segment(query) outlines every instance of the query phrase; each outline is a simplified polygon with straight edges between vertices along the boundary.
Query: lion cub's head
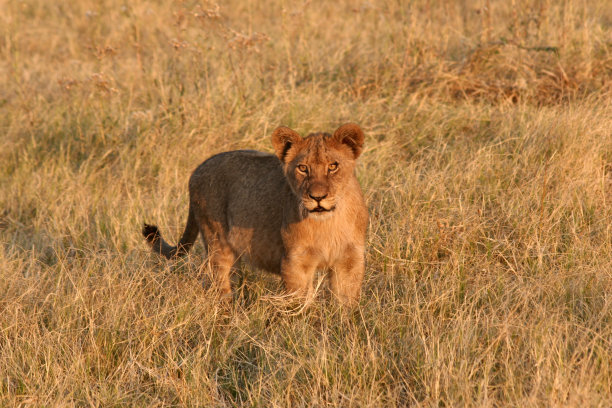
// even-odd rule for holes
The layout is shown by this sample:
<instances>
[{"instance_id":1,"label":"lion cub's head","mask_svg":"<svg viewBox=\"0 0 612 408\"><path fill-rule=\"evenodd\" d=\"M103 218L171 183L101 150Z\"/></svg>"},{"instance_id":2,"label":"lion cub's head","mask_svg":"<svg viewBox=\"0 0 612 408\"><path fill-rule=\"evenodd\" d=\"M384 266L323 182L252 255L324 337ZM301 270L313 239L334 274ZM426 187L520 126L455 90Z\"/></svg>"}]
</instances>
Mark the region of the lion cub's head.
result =
<instances>
[{"instance_id":1,"label":"lion cub's head","mask_svg":"<svg viewBox=\"0 0 612 408\"><path fill-rule=\"evenodd\" d=\"M300 200L305 213L309 216L317 218L325 218L333 213L347 189L355 188L355 184L351 182L354 177L355 162L362 150L364 138L363 132L358 125L349 123L342 126L335 131L333 135L326 133L312 133L303 139L298 133L287 127L279 127L272 133L272 142L276 154L283 166L284 172L293 191Z\"/></svg>"}]
</instances>

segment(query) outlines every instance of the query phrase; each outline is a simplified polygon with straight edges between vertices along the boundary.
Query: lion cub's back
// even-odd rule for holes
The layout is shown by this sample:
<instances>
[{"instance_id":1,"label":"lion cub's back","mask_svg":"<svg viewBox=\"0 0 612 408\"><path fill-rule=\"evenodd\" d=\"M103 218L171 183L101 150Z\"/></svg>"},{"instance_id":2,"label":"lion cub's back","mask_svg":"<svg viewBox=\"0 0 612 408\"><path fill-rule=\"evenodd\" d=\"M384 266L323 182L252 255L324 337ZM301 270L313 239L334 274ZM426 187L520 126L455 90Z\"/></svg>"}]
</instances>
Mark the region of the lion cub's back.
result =
<instances>
[{"instance_id":1,"label":"lion cub's back","mask_svg":"<svg viewBox=\"0 0 612 408\"><path fill-rule=\"evenodd\" d=\"M238 150L217 154L211 157L198 166L192 175L189 182L190 194L209 201L216 197L221 201L245 199L252 201L279 192L286 184L279 161L274 155L252 150Z\"/></svg>"},{"instance_id":2,"label":"lion cub's back","mask_svg":"<svg viewBox=\"0 0 612 408\"><path fill-rule=\"evenodd\" d=\"M190 179L189 186L191 201L206 212L206 216L215 221L222 221L226 223L226 227L233 225L248 227L253 227L279 218L282 211L282 197L289 189L279 161L274 155L257 151L245 150L237 150L218 154L211 157L197 167Z\"/></svg>"}]
</instances>

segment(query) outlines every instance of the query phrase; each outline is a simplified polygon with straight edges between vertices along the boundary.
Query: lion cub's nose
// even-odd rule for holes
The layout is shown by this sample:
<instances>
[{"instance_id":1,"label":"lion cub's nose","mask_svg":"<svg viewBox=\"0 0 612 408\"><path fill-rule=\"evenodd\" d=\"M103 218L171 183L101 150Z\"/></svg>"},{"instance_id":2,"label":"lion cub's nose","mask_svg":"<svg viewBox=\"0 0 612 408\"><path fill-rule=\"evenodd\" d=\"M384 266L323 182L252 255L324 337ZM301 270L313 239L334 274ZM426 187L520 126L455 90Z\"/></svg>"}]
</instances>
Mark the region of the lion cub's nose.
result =
<instances>
[{"instance_id":1,"label":"lion cub's nose","mask_svg":"<svg viewBox=\"0 0 612 408\"><path fill-rule=\"evenodd\" d=\"M309 197L318 202L319 202L325 198L326 198L328 194L324 193L326 194L320 195L322 194L313 195L315 194L309 194Z\"/></svg>"}]
</instances>

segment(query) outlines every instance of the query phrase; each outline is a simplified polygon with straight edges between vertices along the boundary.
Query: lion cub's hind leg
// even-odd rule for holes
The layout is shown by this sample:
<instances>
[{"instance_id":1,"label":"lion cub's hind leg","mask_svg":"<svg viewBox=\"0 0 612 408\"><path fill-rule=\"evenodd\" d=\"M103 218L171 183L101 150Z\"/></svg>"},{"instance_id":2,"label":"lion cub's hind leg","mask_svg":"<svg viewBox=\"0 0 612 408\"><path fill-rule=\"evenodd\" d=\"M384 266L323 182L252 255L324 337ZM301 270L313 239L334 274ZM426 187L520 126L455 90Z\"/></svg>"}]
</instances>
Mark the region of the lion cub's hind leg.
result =
<instances>
[{"instance_id":1,"label":"lion cub's hind leg","mask_svg":"<svg viewBox=\"0 0 612 408\"><path fill-rule=\"evenodd\" d=\"M222 296L227 296L231 295L231 288L230 275L233 267L236 262L237 258L230 245L217 238L208 241L208 258L213 274L214 284Z\"/></svg>"}]
</instances>

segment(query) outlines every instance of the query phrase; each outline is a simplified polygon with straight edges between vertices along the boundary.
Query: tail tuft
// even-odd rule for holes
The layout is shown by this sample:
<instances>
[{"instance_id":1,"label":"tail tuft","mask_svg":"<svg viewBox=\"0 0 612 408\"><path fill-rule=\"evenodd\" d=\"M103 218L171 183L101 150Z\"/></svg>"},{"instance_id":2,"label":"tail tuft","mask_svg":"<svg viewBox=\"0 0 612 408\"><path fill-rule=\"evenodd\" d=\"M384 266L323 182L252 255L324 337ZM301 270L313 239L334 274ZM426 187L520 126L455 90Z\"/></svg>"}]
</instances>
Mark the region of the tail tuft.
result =
<instances>
[{"instance_id":1,"label":"tail tuft","mask_svg":"<svg viewBox=\"0 0 612 408\"><path fill-rule=\"evenodd\" d=\"M160 231L159 231L158 227L154 225L145 224L143 225L142 232L143 235L149 243L153 244L158 241L161 237Z\"/></svg>"},{"instance_id":2,"label":"tail tuft","mask_svg":"<svg viewBox=\"0 0 612 408\"><path fill-rule=\"evenodd\" d=\"M180 240L177 246L171 246L163 239L157 226L144 223L141 232L154 252L162 255L169 259L185 255L189 250L195 241L199 233L199 230L190 206L189 214L183 235Z\"/></svg>"}]
</instances>

